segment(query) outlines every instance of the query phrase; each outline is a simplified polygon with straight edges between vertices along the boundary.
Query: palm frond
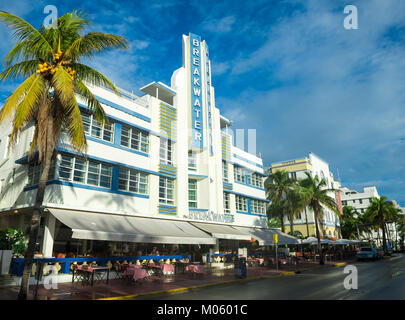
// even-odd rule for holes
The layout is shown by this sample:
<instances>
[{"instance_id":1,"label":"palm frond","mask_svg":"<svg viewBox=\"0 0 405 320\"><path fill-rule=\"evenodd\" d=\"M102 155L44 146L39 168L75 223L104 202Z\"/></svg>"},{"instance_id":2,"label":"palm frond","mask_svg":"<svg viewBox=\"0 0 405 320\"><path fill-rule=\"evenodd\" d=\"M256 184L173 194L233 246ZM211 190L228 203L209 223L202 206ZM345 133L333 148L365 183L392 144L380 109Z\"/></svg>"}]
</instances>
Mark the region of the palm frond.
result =
<instances>
[{"instance_id":1,"label":"palm frond","mask_svg":"<svg viewBox=\"0 0 405 320\"><path fill-rule=\"evenodd\" d=\"M35 73L38 65L38 60L30 60L26 61L23 61L19 63L17 63L9 67L2 72L1 72L0 76L0 80L3 81L10 79L14 80L15 79L20 79L28 77Z\"/></svg>"},{"instance_id":2,"label":"palm frond","mask_svg":"<svg viewBox=\"0 0 405 320\"><path fill-rule=\"evenodd\" d=\"M26 123L32 120L35 114L34 112L40 101L42 96L47 94L46 91L47 89L46 84L42 76L36 76L30 87L28 89L22 101L17 105L14 117L14 127L18 130Z\"/></svg>"},{"instance_id":3,"label":"palm frond","mask_svg":"<svg viewBox=\"0 0 405 320\"><path fill-rule=\"evenodd\" d=\"M72 63L69 65L72 69L76 70L78 78L86 83L87 83L94 86L101 86L109 88L115 92L113 93L115 93L120 96L120 94L118 90L115 86L108 78L98 71L86 65L78 63Z\"/></svg>"},{"instance_id":4,"label":"palm frond","mask_svg":"<svg viewBox=\"0 0 405 320\"><path fill-rule=\"evenodd\" d=\"M78 60L81 56L92 57L96 54L113 49L128 49L128 41L124 37L116 35L103 33L91 32L82 37L81 37L74 41L71 45L66 51L66 58L69 58L73 60Z\"/></svg>"},{"instance_id":5,"label":"palm frond","mask_svg":"<svg viewBox=\"0 0 405 320\"><path fill-rule=\"evenodd\" d=\"M99 123L103 125L106 123L108 123L108 119L103 108L100 103L92 93L83 82L79 80L80 81L77 81L75 85L75 89L76 93L87 101L87 106L89 109L94 115Z\"/></svg>"},{"instance_id":6,"label":"palm frond","mask_svg":"<svg viewBox=\"0 0 405 320\"><path fill-rule=\"evenodd\" d=\"M26 21L19 17L10 13L4 11L0 11L0 21L4 22L13 32L13 37L18 41L16 42L30 41L35 44L38 51L36 52L40 52L42 57L48 57L52 52L52 48L51 46L39 31Z\"/></svg>"},{"instance_id":7,"label":"palm frond","mask_svg":"<svg viewBox=\"0 0 405 320\"><path fill-rule=\"evenodd\" d=\"M1 122L5 119L10 118L14 113L17 107L24 98L28 90L31 86L35 80L37 76L33 74L22 83L6 100L6 101L3 107L0 112L0 122Z\"/></svg>"}]
</instances>

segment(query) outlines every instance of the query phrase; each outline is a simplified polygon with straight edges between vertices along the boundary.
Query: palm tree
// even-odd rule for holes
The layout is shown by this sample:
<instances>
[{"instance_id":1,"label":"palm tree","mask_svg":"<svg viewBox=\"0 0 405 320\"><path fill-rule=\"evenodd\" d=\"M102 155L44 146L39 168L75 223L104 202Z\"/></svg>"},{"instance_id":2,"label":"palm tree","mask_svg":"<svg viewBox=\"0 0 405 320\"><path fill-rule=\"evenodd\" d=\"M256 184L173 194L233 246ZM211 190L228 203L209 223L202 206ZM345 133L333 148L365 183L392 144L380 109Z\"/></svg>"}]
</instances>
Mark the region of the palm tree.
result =
<instances>
[{"instance_id":1,"label":"palm tree","mask_svg":"<svg viewBox=\"0 0 405 320\"><path fill-rule=\"evenodd\" d=\"M318 222L322 223L324 210L324 206L328 208L337 214L340 219L341 215L337 204L335 198L328 195L329 192L337 190L327 188L327 181L323 177L320 181L318 176L312 177L309 172L305 172L306 178L298 181L302 189L302 195L303 199L301 207L302 208L308 207L313 210L315 222L317 239L318 239L318 248L320 255L320 264L324 264L321 244L320 239L320 234L318 226Z\"/></svg>"},{"instance_id":2,"label":"palm tree","mask_svg":"<svg viewBox=\"0 0 405 320\"><path fill-rule=\"evenodd\" d=\"M19 296L19 299L27 299L28 294L29 278L42 209L46 183L52 159L56 156L55 147L59 138L62 134L66 135L77 152L86 152L87 146L80 110L75 95L76 94L84 99L97 120L102 124L108 122L105 113L101 105L90 91L86 84L107 86L119 95L118 90L102 73L80 62L82 58L92 58L97 54L110 49L119 48L125 49L129 46L127 40L120 36L102 33L93 32L82 35L84 29L91 24L84 13L74 11L65 14L58 19L56 28L46 28L42 26L37 29L21 18L10 13L0 11L0 21L4 22L13 32L13 36L17 43L6 56L4 63L5 69L0 75L0 80L13 79L25 79L19 87L7 98L0 115L0 122L12 118L13 127L9 143L12 147L18 135L29 125L33 124L35 128L33 140L29 152L30 160L38 151L38 161L42 166L42 170L33 209L28 246Z\"/></svg>"},{"instance_id":3,"label":"palm tree","mask_svg":"<svg viewBox=\"0 0 405 320\"><path fill-rule=\"evenodd\" d=\"M282 201L286 199L288 192L292 189L294 182L289 176L287 171L282 170L272 173L270 173L266 179L264 185L265 186L267 199L271 201L268 211L272 217L276 216L280 218L281 224L282 232L285 232L284 219L285 213L286 215L285 207Z\"/></svg>"},{"instance_id":4,"label":"palm tree","mask_svg":"<svg viewBox=\"0 0 405 320\"><path fill-rule=\"evenodd\" d=\"M358 236L357 232L358 220L357 218L358 214L357 210L353 207L349 206L344 206L343 209L342 221L341 226L342 233L344 238L349 239L356 239Z\"/></svg>"},{"instance_id":5,"label":"palm tree","mask_svg":"<svg viewBox=\"0 0 405 320\"><path fill-rule=\"evenodd\" d=\"M378 198L373 197L371 203L365 212L365 218L371 223L377 227L377 228L382 230L382 235L383 247L384 253L388 253L387 249L386 236L386 221L390 219L392 216L393 209L394 207L392 202L387 200L389 198L383 196L378 199Z\"/></svg>"},{"instance_id":6,"label":"palm tree","mask_svg":"<svg viewBox=\"0 0 405 320\"><path fill-rule=\"evenodd\" d=\"M295 180L292 188L288 191L285 206L286 204L287 214L288 215L290 222L290 230L291 234L294 234L294 220L297 216L302 210L302 203L304 199L303 198L304 194L299 186Z\"/></svg>"}]
</instances>

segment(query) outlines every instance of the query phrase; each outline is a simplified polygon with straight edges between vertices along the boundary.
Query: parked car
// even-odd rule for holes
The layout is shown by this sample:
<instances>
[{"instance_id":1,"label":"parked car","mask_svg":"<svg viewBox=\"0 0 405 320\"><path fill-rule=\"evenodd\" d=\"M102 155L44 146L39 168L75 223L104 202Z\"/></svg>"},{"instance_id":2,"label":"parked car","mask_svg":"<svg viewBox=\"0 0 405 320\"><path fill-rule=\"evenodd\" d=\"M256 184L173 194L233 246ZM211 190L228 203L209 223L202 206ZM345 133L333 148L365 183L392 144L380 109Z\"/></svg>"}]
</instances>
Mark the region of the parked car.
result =
<instances>
[{"instance_id":1,"label":"parked car","mask_svg":"<svg viewBox=\"0 0 405 320\"><path fill-rule=\"evenodd\" d=\"M378 258L378 254L376 248L372 247L361 247L357 253L357 255L356 255L358 260L367 259L371 259L373 260Z\"/></svg>"}]
</instances>

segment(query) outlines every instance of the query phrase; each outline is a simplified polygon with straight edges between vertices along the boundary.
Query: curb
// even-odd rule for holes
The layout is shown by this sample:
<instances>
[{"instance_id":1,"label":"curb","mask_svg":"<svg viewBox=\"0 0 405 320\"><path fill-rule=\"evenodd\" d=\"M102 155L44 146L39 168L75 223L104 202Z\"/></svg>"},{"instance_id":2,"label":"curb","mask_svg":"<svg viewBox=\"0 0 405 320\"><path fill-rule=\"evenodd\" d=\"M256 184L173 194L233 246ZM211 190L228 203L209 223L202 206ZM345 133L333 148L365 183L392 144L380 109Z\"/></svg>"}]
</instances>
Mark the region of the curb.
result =
<instances>
[{"instance_id":1,"label":"curb","mask_svg":"<svg viewBox=\"0 0 405 320\"><path fill-rule=\"evenodd\" d=\"M301 272L314 269L315 268L302 269L304 270L284 272L279 274L253 277L249 278L239 279L221 282L217 282L200 285L188 287L165 290L162 290L131 295L125 296L112 297L96 299L97 300L129 300L134 298L147 296L154 295L165 294L190 291L194 290L213 286L230 284L235 283L239 283L257 280L263 279L274 278L284 276L292 275L301 273Z\"/></svg>"},{"instance_id":2,"label":"curb","mask_svg":"<svg viewBox=\"0 0 405 320\"><path fill-rule=\"evenodd\" d=\"M342 263L337 263L332 266L336 267L341 267L348 264L346 263L348 262L340 262Z\"/></svg>"},{"instance_id":3,"label":"curb","mask_svg":"<svg viewBox=\"0 0 405 320\"><path fill-rule=\"evenodd\" d=\"M130 300L138 297L142 297L163 294L167 294L179 292L184 292L213 286L230 284L235 283L239 283L257 280L273 278L292 275L301 273L307 271L322 267L321 265L317 265L310 268L303 269L301 270L284 272L279 274L262 276L240 279L233 280L221 282L217 282L199 285L187 287L155 291L123 296L112 297L96 299L97 300ZM337 263L332 266L337 267L343 266L347 264L347 262L340 262L342 263Z\"/></svg>"}]
</instances>

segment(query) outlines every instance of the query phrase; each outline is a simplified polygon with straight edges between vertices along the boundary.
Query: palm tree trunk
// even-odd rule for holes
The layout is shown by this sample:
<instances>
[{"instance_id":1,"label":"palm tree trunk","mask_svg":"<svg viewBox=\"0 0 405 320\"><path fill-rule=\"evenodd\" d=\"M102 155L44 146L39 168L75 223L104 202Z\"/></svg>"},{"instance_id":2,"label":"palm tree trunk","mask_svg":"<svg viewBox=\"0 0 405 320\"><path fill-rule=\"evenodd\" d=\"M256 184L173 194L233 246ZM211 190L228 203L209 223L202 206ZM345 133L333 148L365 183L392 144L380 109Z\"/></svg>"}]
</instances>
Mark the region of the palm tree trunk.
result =
<instances>
[{"instance_id":1,"label":"palm tree trunk","mask_svg":"<svg viewBox=\"0 0 405 320\"><path fill-rule=\"evenodd\" d=\"M39 230L41 216L42 206L44 198L45 190L52 159L54 148L52 136L53 134L53 119L51 114L48 119L47 138L47 145L43 165L43 170L39 181L31 222L28 247L26 253L25 264L22 277L20 289L18 296L18 300L25 300L28 298L29 288L29 282L36 243Z\"/></svg>"},{"instance_id":2,"label":"palm tree trunk","mask_svg":"<svg viewBox=\"0 0 405 320\"><path fill-rule=\"evenodd\" d=\"M318 241L318 249L320 256L320 264L323 265L324 263L323 255L322 250L320 239L320 234L318 226L318 210L314 208L315 209L314 212L315 223L316 229L316 233Z\"/></svg>"},{"instance_id":3,"label":"palm tree trunk","mask_svg":"<svg viewBox=\"0 0 405 320\"><path fill-rule=\"evenodd\" d=\"M283 233L285 233L284 217L284 214L281 214L280 216L281 224L281 228Z\"/></svg>"},{"instance_id":4,"label":"palm tree trunk","mask_svg":"<svg viewBox=\"0 0 405 320\"><path fill-rule=\"evenodd\" d=\"M383 216L381 216L381 226L380 226L382 229L383 246L383 250L385 254L389 253L387 251L386 239L385 226L385 222Z\"/></svg>"},{"instance_id":5,"label":"palm tree trunk","mask_svg":"<svg viewBox=\"0 0 405 320\"><path fill-rule=\"evenodd\" d=\"M306 224L307 233L307 237L309 237L309 228L307 214L306 207L304 208L305 212L305 216Z\"/></svg>"}]
</instances>

